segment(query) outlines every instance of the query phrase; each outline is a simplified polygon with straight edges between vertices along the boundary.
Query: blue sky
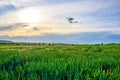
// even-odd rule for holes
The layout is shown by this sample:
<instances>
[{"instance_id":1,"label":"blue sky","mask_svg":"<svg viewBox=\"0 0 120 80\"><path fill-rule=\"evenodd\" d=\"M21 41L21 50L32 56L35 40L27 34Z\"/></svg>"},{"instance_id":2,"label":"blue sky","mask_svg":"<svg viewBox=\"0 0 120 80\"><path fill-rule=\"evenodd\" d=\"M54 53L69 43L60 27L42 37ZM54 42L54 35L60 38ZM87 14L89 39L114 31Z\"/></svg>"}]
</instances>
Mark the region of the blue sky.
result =
<instances>
[{"instance_id":1,"label":"blue sky","mask_svg":"<svg viewBox=\"0 0 120 80\"><path fill-rule=\"evenodd\" d=\"M5 40L10 40L18 42L23 42L25 37L28 37L27 41L30 42L43 42L72 43L120 43L120 0L18 0L0 0L0 39ZM72 23L69 22L67 18L73 18Z\"/></svg>"}]
</instances>

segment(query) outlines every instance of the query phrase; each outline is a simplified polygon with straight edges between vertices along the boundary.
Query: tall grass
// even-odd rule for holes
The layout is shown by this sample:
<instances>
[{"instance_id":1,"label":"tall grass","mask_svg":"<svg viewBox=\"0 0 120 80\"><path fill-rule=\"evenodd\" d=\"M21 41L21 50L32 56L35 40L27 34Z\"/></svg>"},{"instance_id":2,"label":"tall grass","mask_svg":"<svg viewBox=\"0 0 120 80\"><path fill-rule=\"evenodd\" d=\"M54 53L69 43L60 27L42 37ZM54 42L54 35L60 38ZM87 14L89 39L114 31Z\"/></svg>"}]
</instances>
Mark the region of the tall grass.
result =
<instances>
[{"instance_id":1,"label":"tall grass","mask_svg":"<svg viewBox=\"0 0 120 80\"><path fill-rule=\"evenodd\" d=\"M0 80L120 80L120 46L119 44L99 45L50 45L46 44L38 45L33 44L29 45L19 44L0 44Z\"/></svg>"}]
</instances>

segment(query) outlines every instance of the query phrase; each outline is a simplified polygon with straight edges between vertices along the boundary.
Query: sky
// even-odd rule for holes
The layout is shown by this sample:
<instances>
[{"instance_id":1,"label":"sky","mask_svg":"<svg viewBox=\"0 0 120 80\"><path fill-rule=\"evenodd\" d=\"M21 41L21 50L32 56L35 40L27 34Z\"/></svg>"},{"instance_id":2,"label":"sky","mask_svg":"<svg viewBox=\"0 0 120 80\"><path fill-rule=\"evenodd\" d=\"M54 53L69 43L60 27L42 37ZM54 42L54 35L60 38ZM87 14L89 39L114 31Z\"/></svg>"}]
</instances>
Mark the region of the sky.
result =
<instances>
[{"instance_id":1,"label":"sky","mask_svg":"<svg viewBox=\"0 0 120 80\"><path fill-rule=\"evenodd\" d=\"M50 43L72 43L78 44L107 43L120 43L120 0L0 0L0 40L8 40L16 42L24 42L26 37L27 42L32 42L43 43L41 42Z\"/></svg>"}]
</instances>

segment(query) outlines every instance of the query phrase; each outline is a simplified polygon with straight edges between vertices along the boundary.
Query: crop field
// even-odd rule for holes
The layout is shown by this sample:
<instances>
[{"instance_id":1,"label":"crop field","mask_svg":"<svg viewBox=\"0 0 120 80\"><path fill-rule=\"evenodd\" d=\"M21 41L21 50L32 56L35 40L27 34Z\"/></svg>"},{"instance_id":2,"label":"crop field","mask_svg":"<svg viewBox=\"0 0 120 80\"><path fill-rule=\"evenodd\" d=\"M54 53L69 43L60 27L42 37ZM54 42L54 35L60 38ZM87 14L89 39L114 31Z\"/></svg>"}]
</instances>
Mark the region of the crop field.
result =
<instances>
[{"instance_id":1,"label":"crop field","mask_svg":"<svg viewBox=\"0 0 120 80\"><path fill-rule=\"evenodd\" d=\"M0 44L0 80L120 80L120 44L110 44L92 45L70 45L50 44Z\"/></svg>"}]
</instances>

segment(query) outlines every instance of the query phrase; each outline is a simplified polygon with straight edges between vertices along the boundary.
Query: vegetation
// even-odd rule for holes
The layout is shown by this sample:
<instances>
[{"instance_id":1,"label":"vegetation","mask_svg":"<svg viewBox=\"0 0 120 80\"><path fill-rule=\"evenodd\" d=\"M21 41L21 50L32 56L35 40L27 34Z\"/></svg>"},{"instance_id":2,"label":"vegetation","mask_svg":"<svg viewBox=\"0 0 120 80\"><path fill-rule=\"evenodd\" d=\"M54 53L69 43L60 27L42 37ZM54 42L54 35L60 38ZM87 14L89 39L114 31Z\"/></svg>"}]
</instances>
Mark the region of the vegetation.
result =
<instances>
[{"instance_id":1,"label":"vegetation","mask_svg":"<svg viewBox=\"0 0 120 80\"><path fill-rule=\"evenodd\" d=\"M120 44L110 44L92 45L74 45L46 44L0 44L0 80L120 80Z\"/></svg>"}]
</instances>

